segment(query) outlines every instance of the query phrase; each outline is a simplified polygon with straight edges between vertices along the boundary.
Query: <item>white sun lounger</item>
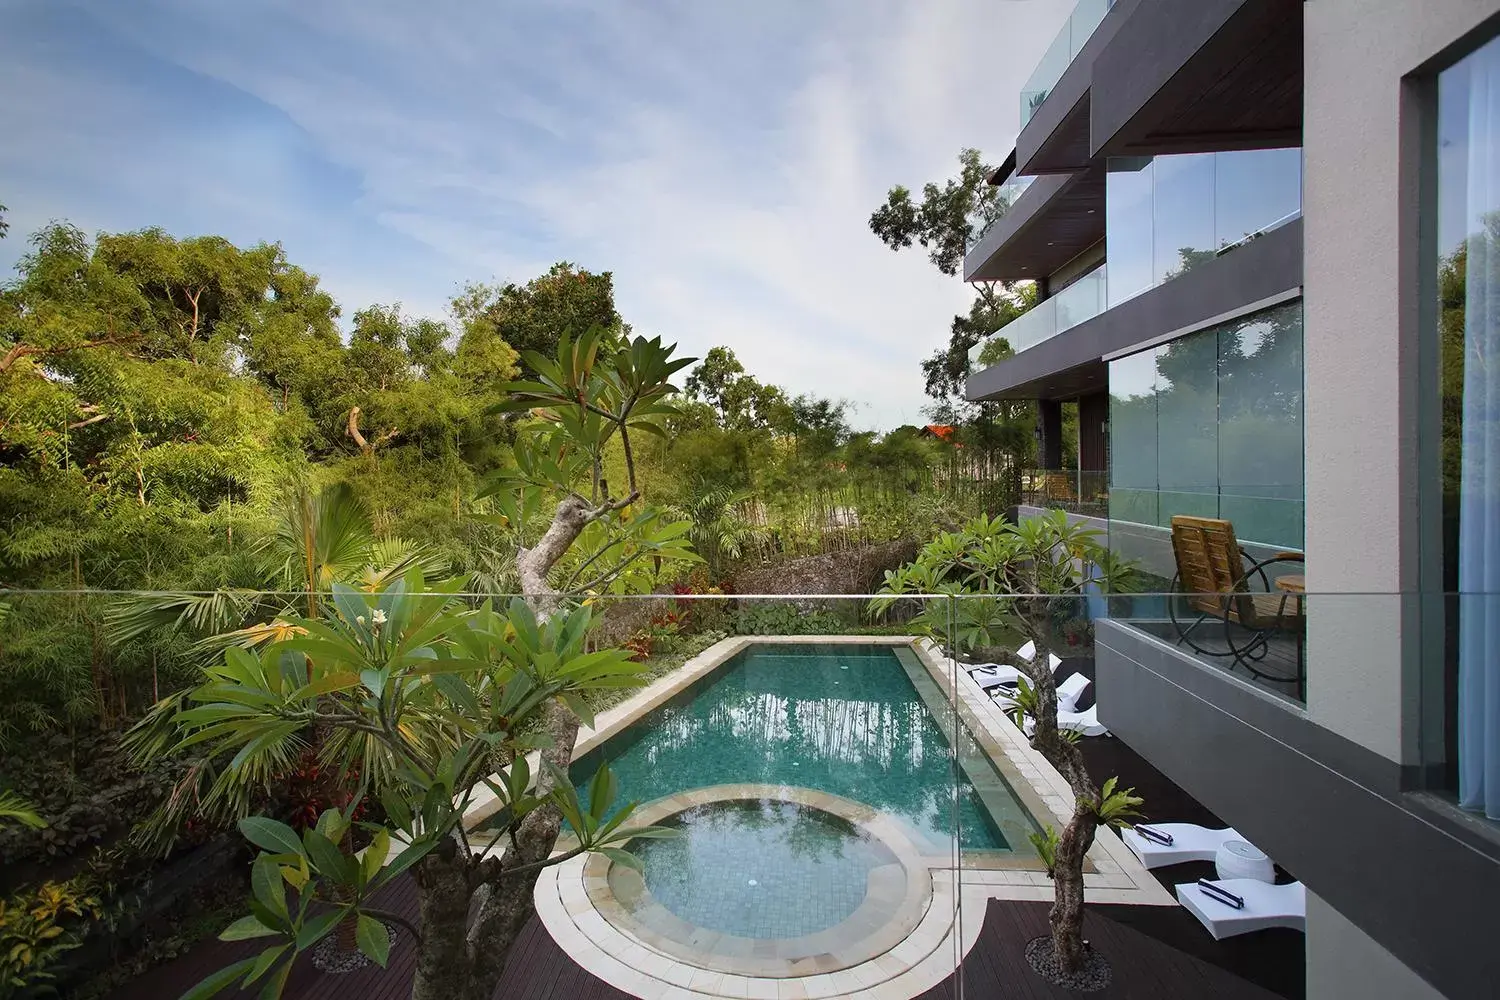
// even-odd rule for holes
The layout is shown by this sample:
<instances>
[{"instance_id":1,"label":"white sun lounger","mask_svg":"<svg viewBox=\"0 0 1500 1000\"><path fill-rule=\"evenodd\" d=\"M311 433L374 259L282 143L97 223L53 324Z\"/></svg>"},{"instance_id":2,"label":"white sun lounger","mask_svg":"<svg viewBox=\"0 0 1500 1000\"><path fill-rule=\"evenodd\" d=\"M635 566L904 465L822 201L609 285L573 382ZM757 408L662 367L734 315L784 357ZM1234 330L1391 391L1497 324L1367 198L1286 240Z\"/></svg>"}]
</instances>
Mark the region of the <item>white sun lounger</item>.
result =
<instances>
[{"instance_id":1,"label":"white sun lounger","mask_svg":"<svg viewBox=\"0 0 1500 1000\"><path fill-rule=\"evenodd\" d=\"M1025 662L1031 662L1034 658L1036 654L1036 647L1034 641L1029 641L1016 651L1016 655ZM1054 653L1049 653L1049 661L1050 667L1054 673L1061 662L1061 659Z\"/></svg>"},{"instance_id":2,"label":"white sun lounger","mask_svg":"<svg viewBox=\"0 0 1500 1000\"><path fill-rule=\"evenodd\" d=\"M1081 712L1065 711L1060 710L1058 714L1058 725L1060 729L1074 730L1087 737L1108 735L1108 729L1098 721L1097 704ZM1035 720L1028 715L1025 720L1024 732L1029 738L1035 734Z\"/></svg>"},{"instance_id":3,"label":"white sun lounger","mask_svg":"<svg viewBox=\"0 0 1500 1000\"><path fill-rule=\"evenodd\" d=\"M1029 683L1031 678L1018 667L999 664L987 664L970 671L970 675L982 689L988 691L998 687L1012 687L1018 684L1020 677L1027 677ZM1057 660L1051 664L1054 674L1061 661Z\"/></svg>"},{"instance_id":4,"label":"white sun lounger","mask_svg":"<svg viewBox=\"0 0 1500 1000\"><path fill-rule=\"evenodd\" d=\"M1079 673L1074 673L1055 687L1060 718L1063 712L1071 713L1076 711L1076 704L1078 699L1091 682L1088 678ZM1008 692L996 692L991 699L1005 711L1015 706L1015 702Z\"/></svg>"},{"instance_id":5,"label":"white sun lounger","mask_svg":"<svg viewBox=\"0 0 1500 1000\"><path fill-rule=\"evenodd\" d=\"M988 690L1000 686L1014 686L1022 676L1026 676L1020 668L1010 665L990 662L977 664L964 664L965 668L982 689ZM1016 651L1016 656L1025 662L1030 663L1036 655L1035 642L1029 642ZM1054 674L1063 661L1054 654L1049 654L1048 661Z\"/></svg>"},{"instance_id":6,"label":"white sun lounger","mask_svg":"<svg viewBox=\"0 0 1500 1000\"><path fill-rule=\"evenodd\" d=\"M1211 897L1195 882L1175 885L1178 902L1199 920L1216 940L1276 927L1285 927L1305 932L1306 900L1304 885L1299 882L1276 885L1253 879L1230 879L1211 882L1244 900L1244 907L1239 909Z\"/></svg>"},{"instance_id":7,"label":"white sun lounger","mask_svg":"<svg viewBox=\"0 0 1500 1000\"><path fill-rule=\"evenodd\" d=\"M1172 838L1172 845L1159 844L1128 828L1121 832L1122 839L1147 869L1195 861L1213 862L1220 847L1227 840L1247 840L1232 828L1212 829L1189 823L1146 823L1148 827Z\"/></svg>"},{"instance_id":8,"label":"white sun lounger","mask_svg":"<svg viewBox=\"0 0 1500 1000\"><path fill-rule=\"evenodd\" d=\"M1085 736L1101 736L1109 734L1107 728L1099 722L1097 711L1097 703L1082 711L1058 712L1058 725L1060 729L1074 730Z\"/></svg>"}]
</instances>

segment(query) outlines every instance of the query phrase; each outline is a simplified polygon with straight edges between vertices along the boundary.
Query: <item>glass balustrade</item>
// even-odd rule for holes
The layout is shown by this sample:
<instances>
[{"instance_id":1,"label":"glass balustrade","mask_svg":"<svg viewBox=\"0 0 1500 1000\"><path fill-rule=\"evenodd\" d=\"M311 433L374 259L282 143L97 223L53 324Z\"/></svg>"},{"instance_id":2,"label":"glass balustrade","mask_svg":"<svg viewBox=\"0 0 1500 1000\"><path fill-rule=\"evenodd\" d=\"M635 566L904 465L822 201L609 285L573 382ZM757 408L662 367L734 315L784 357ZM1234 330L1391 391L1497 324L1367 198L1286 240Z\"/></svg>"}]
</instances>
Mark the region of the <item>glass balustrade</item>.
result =
<instances>
[{"instance_id":1,"label":"glass balustrade","mask_svg":"<svg viewBox=\"0 0 1500 1000\"><path fill-rule=\"evenodd\" d=\"M969 356L972 370L981 370L1014 353L1019 353L1045 341L1101 313L1105 307L1107 276L1105 265L1101 265L1053 296L1038 303L1029 310L971 349ZM999 345L1002 340L1008 346L1009 354Z\"/></svg>"},{"instance_id":2,"label":"glass balustrade","mask_svg":"<svg viewBox=\"0 0 1500 1000\"><path fill-rule=\"evenodd\" d=\"M1079 0L1072 13L1021 90L1020 97L1020 126L1025 127L1113 5L1114 0Z\"/></svg>"}]
</instances>

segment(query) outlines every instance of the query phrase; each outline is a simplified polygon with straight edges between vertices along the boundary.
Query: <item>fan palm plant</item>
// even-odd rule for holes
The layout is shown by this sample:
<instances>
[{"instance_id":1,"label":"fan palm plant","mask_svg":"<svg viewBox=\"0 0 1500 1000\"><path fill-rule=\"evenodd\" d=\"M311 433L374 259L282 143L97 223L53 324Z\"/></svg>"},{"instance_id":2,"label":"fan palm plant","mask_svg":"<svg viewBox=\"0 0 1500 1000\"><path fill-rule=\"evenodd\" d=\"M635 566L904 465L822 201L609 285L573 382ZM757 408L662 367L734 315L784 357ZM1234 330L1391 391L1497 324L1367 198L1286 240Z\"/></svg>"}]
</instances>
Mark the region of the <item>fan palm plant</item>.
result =
<instances>
[{"instance_id":1,"label":"fan palm plant","mask_svg":"<svg viewBox=\"0 0 1500 1000\"><path fill-rule=\"evenodd\" d=\"M262 565L263 589L228 589L199 594L134 594L121 599L108 610L106 619L114 642L127 642L159 629L181 630L198 637L196 652L205 665L223 657L226 647L253 648L297 637L296 616L315 617L334 584L351 584L366 592L377 592L415 569L422 577L443 572L442 559L402 539L377 537L368 509L347 484L335 484L315 493L303 484L293 490L272 532L255 545ZM247 814L255 798L293 771L306 753L326 758L351 752L368 767L380 767L381 759L364 751L351 736L324 730L309 730L283 742L256 747L234 768L201 753L185 758L186 768L167 800L141 827L141 837L158 850L169 846L183 822L194 814L221 824ZM126 735L126 745L138 759L147 760L174 752L171 721L183 707L183 691L164 698ZM322 791L337 798L340 790L329 788ZM323 773L337 775L339 770L325 768Z\"/></svg>"},{"instance_id":2,"label":"fan palm plant","mask_svg":"<svg viewBox=\"0 0 1500 1000\"><path fill-rule=\"evenodd\" d=\"M746 515L746 504L754 497L750 491L733 489L699 479L691 487L686 498L669 508L672 515L691 524L689 537L694 549L705 562L711 581L720 580L728 564L743 558L745 551L763 542L768 536L767 529L749 520Z\"/></svg>"}]
</instances>

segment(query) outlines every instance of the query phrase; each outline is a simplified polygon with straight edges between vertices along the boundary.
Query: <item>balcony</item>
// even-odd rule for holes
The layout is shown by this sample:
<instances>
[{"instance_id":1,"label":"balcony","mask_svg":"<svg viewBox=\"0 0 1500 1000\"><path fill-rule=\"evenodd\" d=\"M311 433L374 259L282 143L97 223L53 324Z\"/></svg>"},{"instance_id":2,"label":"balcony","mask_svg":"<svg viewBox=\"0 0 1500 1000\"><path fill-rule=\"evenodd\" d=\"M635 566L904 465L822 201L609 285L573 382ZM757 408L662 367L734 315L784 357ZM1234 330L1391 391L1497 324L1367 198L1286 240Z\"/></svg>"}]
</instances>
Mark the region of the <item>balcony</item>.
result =
<instances>
[{"instance_id":1,"label":"balcony","mask_svg":"<svg viewBox=\"0 0 1500 1000\"><path fill-rule=\"evenodd\" d=\"M1001 359L987 354L993 344L1001 340L1007 341L1013 353L1018 354L1100 314L1105 309L1107 281L1106 267L1102 265L1071 284L1054 296L1038 303L1031 309L970 350L970 368L985 368Z\"/></svg>"},{"instance_id":2,"label":"balcony","mask_svg":"<svg viewBox=\"0 0 1500 1000\"><path fill-rule=\"evenodd\" d=\"M1007 215L1020 197L1036 180L1036 176L1021 176L1011 175L1009 179L999 186L997 194L998 210L994 217L983 224L974 226L966 247L966 252L972 251L994 227L1002 219Z\"/></svg>"},{"instance_id":3,"label":"balcony","mask_svg":"<svg viewBox=\"0 0 1500 1000\"><path fill-rule=\"evenodd\" d=\"M1283 148L1167 155L1150 158L1110 158L1106 178L1105 229L1111 267L1107 299L1111 307L1233 251L1301 216L1301 147Z\"/></svg>"},{"instance_id":4,"label":"balcony","mask_svg":"<svg viewBox=\"0 0 1500 1000\"><path fill-rule=\"evenodd\" d=\"M1020 124L1023 129L1042 104L1113 5L1115 0L1079 0L1072 13L1048 49L1020 92Z\"/></svg>"}]
</instances>

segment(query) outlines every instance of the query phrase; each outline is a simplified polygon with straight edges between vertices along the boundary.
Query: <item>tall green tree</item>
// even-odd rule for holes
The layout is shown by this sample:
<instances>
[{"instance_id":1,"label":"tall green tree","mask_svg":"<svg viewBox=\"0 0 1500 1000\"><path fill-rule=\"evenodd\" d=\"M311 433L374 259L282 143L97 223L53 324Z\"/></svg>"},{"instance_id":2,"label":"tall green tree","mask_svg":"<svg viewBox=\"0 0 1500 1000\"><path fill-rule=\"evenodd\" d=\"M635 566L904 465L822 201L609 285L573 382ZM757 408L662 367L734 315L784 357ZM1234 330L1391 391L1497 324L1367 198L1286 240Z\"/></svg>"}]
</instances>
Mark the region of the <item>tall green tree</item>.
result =
<instances>
[{"instance_id":1,"label":"tall green tree","mask_svg":"<svg viewBox=\"0 0 1500 1000\"><path fill-rule=\"evenodd\" d=\"M993 334L1035 305L1036 293L1034 283L977 282L969 313L952 317L947 345L934 351L921 365L925 392L932 401L928 415L938 423L971 425L970 443L998 449L1008 457L1014 485L1018 484L1015 474L1027 461L1034 446L1035 406L1025 400L971 405L965 395L966 381L975 367L969 358L975 347L986 343L984 364L992 364L1012 354L1012 346ZM921 202L914 202L910 191L900 184L889 189L886 201L870 216L869 227L888 247L898 251L919 243L928 252L929 260L945 275L957 275L966 252L1010 207L998 188L987 183L994 171L973 148L960 151L958 176L924 185Z\"/></svg>"},{"instance_id":2,"label":"tall green tree","mask_svg":"<svg viewBox=\"0 0 1500 1000\"><path fill-rule=\"evenodd\" d=\"M535 351L545 357L554 356L561 334L571 331L575 336L594 328L621 333L629 332L615 308L612 273L583 270L566 260L553 265L546 274L520 284L512 282L501 285L470 283L452 301L452 311L466 329L487 331L522 354ZM537 374L522 361L523 373L528 378Z\"/></svg>"},{"instance_id":3,"label":"tall green tree","mask_svg":"<svg viewBox=\"0 0 1500 1000\"><path fill-rule=\"evenodd\" d=\"M785 394L779 387L761 382L747 372L730 347L717 346L709 349L702 361L689 373L684 388L687 399L708 403L716 411L720 425L728 429L747 430L768 428L779 422L783 423L790 412Z\"/></svg>"}]
</instances>

